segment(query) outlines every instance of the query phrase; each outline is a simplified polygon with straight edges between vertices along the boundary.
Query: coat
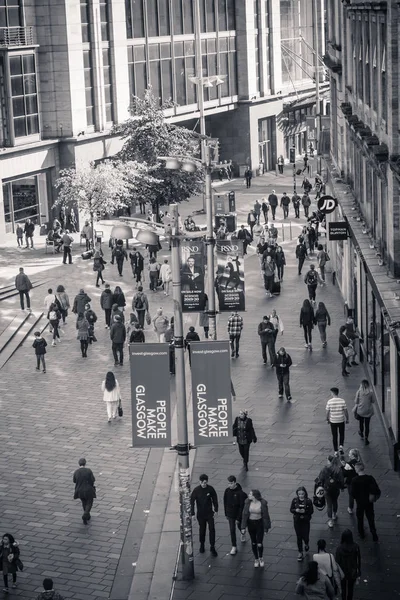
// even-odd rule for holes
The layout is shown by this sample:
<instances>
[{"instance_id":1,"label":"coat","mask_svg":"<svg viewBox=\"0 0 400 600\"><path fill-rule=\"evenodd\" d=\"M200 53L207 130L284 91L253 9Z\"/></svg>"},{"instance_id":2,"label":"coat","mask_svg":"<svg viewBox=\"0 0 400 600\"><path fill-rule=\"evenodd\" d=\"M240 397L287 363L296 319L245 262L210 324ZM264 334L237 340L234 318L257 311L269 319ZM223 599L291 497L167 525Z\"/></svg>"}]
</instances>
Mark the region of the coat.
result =
<instances>
[{"instance_id":1,"label":"coat","mask_svg":"<svg viewBox=\"0 0 400 600\"><path fill-rule=\"evenodd\" d=\"M264 532L268 532L271 527L271 522L268 507L268 503L263 497L261 500L261 514L263 522L264 528ZM249 509L251 501L248 497L245 501L242 516L241 528L242 530L246 529L248 523L250 511Z\"/></svg>"},{"instance_id":2,"label":"coat","mask_svg":"<svg viewBox=\"0 0 400 600\"><path fill-rule=\"evenodd\" d=\"M289 354L285 353L284 355L280 355L278 352L275 357L274 366L275 366L277 375L281 375L288 374L289 372L290 367L292 364L292 360Z\"/></svg>"},{"instance_id":3,"label":"coat","mask_svg":"<svg viewBox=\"0 0 400 600\"><path fill-rule=\"evenodd\" d=\"M111 326L110 331L110 338L113 344L122 344L125 342L126 338L126 331L125 327L123 323L119 321L115 321Z\"/></svg>"},{"instance_id":4,"label":"coat","mask_svg":"<svg viewBox=\"0 0 400 600\"><path fill-rule=\"evenodd\" d=\"M112 296L113 300L113 304L117 304L119 308L120 307L124 307L126 306L126 302L124 293L121 291L122 292L113 293Z\"/></svg>"},{"instance_id":5,"label":"coat","mask_svg":"<svg viewBox=\"0 0 400 600\"><path fill-rule=\"evenodd\" d=\"M110 289L106 289L101 293L100 303L102 310L111 309L113 305L113 295Z\"/></svg>"},{"instance_id":6,"label":"coat","mask_svg":"<svg viewBox=\"0 0 400 600\"><path fill-rule=\"evenodd\" d=\"M73 482L75 485L74 499L81 499L88 500L96 498L95 478L91 469L86 467L81 467L75 471L73 477Z\"/></svg>"},{"instance_id":7,"label":"coat","mask_svg":"<svg viewBox=\"0 0 400 600\"><path fill-rule=\"evenodd\" d=\"M235 489L227 488L224 493L223 500L225 516L228 518L232 518L237 521L241 522L242 514L244 506L244 503L247 498L247 494L243 490L240 484L237 482Z\"/></svg>"},{"instance_id":8,"label":"coat","mask_svg":"<svg viewBox=\"0 0 400 600\"><path fill-rule=\"evenodd\" d=\"M300 313L300 326L304 326L311 325L312 329L315 318L314 317L314 311L312 307L308 310L305 310L302 306Z\"/></svg>"},{"instance_id":9,"label":"coat","mask_svg":"<svg viewBox=\"0 0 400 600\"><path fill-rule=\"evenodd\" d=\"M246 417L245 422L245 432L248 443L249 444L253 442L256 443L257 441L257 436L256 436L253 424L252 419L248 417ZM233 424L233 436L237 438L238 438L239 420L240 417L236 417L236 418Z\"/></svg>"},{"instance_id":10,"label":"coat","mask_svg":"<svg viewBox=\"0 0 400 600\"><path fill-rule=\"evenodd\" d=\"M81 341L87 341L89 338L89 331L90 325L87 319L83 318L84 319L77 320L76 327L77 331L78 329L77 339Z\"/></svg>"},{"instance_id":11,"label":"coat","mask_svg":"<svg viewBox=\"0 0 400 600\"><path fill-rule=\"evenodd\" d=\"M69 298L66 292L56 292L55 296L56 300L56 301L59 305L61 310L66 311L70 308L70 303Z\"/></svg>"},{"instance_id":12,"label":"coat","mask_svg":"<svg viewBox=\"0 0 400 600\"><path fill-rule=\"evenodd\" d=\"M47 343L45 339L41 337L37 338L36 337L33 343L32 346L35 350L35 354L36 356L40 356L46 354L46 349Z\"/></svg>"},{"instance_id":13,"label":"coat","mask_svg":"<svg viewBox=\"0 0 400 600\"><path fill-rule=\"evenodd\" d=\"M307 496L304 502L301 503L297 495L292 501L290 508L290 512L293 514L294 522L310 522L314 511L313 503ZM298 508L302 508L306 511L303 513L298 513L297 510Z\"/></svg>"},{"instance_id":14,"label":"coat","mask_svg":"<svg viewBox=\"0 0 400 600\"><path fill-rule=\"evenodd\" d=\"M91 298L84 292L79 292L75 298L74 301L72 311L74 314L84 313L86 304L90 303L91 302Z\"/></svg>"},{"instance_id":15,"label":"coat","mask_svg":"<svg viewBox=\"0 0 400 600\"><path fill-rule=\"evenodd\" d=\"M130 256L129 254L132 269L136 272L140 272L143 271L144 267L144 260L143 256L139 253L138 255L130 253Z\"/></svg>"},{"instance_id":16,"label":"coat","mask_svg":"<svg viewBox=\"0 0 400 600\"><path fill-rule=\"evenodd\" d=\"M321 572L319 572L319 576L317 580L314 584L307 584L304 578L302 577L299 579L296 585L296 594L303 596L307 598L307 600L326 600L327 597L329 600L333 600L335 598L335 594L334 589L328 577Z\"/></svg>"},{"instance_id":17,"label":"coat","mask_svg":"<svg viewBox=\"0 0 400 600\"><path fill-rule=\"evenodd\" d=\"M30 280L26 274L24 273L20 273L16 276L15 281L15 288L19 291L28 291L32 289L32 284Z\"/></svg>"},{"instance_id":18,"label":"coat","mask_svg":"<svg viewBox=\"0 0 400 600\"><path fill-rule=\"evenodd\" d=\"M3 571L3 575L4 574L16 574L18 569L17 564L18 560L19 562L20 552L19 547L16 541L13 542L9 548L5 548L3 541L1 541L0 546L0 571ZM7 569L5 573L2 564L5 557L7 560ZM8 561L7 556L10 554L13 554L13 559L10 561Z\"/></svg>"}]
</instances>

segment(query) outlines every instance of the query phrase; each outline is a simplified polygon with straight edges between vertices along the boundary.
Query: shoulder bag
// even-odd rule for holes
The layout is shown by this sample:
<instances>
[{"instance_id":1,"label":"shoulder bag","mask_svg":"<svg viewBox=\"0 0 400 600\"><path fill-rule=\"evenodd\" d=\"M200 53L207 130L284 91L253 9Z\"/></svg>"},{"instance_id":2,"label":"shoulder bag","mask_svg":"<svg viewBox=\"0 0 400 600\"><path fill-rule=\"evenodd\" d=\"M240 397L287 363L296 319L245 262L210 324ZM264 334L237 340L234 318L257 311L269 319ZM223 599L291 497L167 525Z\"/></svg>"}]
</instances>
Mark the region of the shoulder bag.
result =
<instances>
[{"instance_id":1,"label":"shoulder bag","mask_svg":"<svg viewBox=\"0 0 400 600\"><path fill-rule=\"evenodd\" d=\"M123 416L123 411L121 398L120 397L118 404L118 416L121 417Z\"/></svg>"}]
</instances>

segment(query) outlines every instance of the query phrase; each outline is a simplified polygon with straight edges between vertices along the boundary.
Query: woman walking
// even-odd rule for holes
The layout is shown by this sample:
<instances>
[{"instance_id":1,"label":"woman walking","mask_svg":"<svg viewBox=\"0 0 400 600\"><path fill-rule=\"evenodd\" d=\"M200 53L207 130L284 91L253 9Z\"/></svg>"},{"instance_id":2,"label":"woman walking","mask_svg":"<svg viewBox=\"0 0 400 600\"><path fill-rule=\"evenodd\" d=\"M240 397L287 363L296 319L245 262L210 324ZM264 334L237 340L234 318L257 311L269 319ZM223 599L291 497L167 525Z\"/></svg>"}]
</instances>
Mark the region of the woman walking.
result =
<instances>
[{"instance_id":1,"label":"woman walking","mask_svg":"<svg viewBox=\"0 0 400 600\"><path fill-rule=\"evenodd\" d=\"M65 287L62 285L58 285L55 296L58 307L61 313L62 320L64 325L66 324L66 318L68 314L68 310L70 307L70 303L68 295L65 290Z\"/></svg>"},{"instance_id":2,"label":"woman walking","mask_svg":"<svg viewBox=\"0 0 400 600\"><path fill-rule=\"evenodd\" d=\"M342 367L342 376L347 376L350 374L346 369L347 366L350 366L350 362L354 354L354 349L350 339L349 338L346 333L346 325L340 326L339 335L339 347L338 351L342 358L341 369Z\"/></svg>"},{"instance_id":3,"label":"woman walking","mask_svg":"<svg viewBox=\"0 0 400 600\"><path fill-rule=\"evenodd\" d=\"M115 288L112 296L113 304L117 304L119 309L123 310L126 305L126 301L125 296L120 286L116 286Z\"/></svg>"},{"instance_id":4,"label":"woman walking","mask_svg":"<svg viewBox=\"0 0 400 600\"><path fill-rule=\"evenodd\" d=\"M171 267L168 262L168 259L165 259L163 264L161 265L160 272L160 276L163 286L165 296L169 296L170 286L170 285L172 281L172 271Z\"/></svg>"},{"instance_id":5,"label":"woman walking","mask_svg":"<svg viewBox=\"0 0 400 600\"><path fill-rule=\"evenodd\" d=\"M9 592L8 581L8 575L12 574L12 588L17 588L17 575L18 563L22 565L20 558L20 551L17 543L12 535L8 533L3 535L0 545L0 569L3 572L4 592Z\"/></svg>"},{"instance_id":6,"label":"woman walking","mask_svg":"<svg viewBox=\"0 0 400 600\"><path fill-rule=\"evenodd\" d=\"M342 595L342 600L353 600L353 592L356 581L361 575L361 558L359 545L354 542L352 532L348 529L343 531L341 538L341 542L336 551L335 557L338 564L342 569L344 576L341 583Z\"/></svg>"},{"instance_id":7,"label":"woman walking","mask_svg":"<svg viewBox=\"0 0 400 600\"><path fill-rule=\"evenodd\" d=\"M150 260L148 268L149 270L150 281L149 286L151 291L156 292L157 290L160 266L157 262L155 257L154 259L154 257L150 259Z\"/></svg>"},{"instance_id":8,"label":"woman walking","mask_svg":"<svg viewBox=\"0 0 400 600\"><path fill-rule=\"evenodd\" d=\"M307 554L309 547L309 543L310 523L314 510L312 502L308 497L306 487L302 486L296 490L296 497L291 501L290 511L293 515L294 523L294 527L297 539L298 555L298 561L302 561L304 557L303 552L303 541L304 543L304 549Z\"/></svg>"},{"instance_id":9,"label":"woman walking","mask_svg":"<svg viewBox=\"0 0 400 600\"><path fill-rule=\"evenodd\" d=\"M58 308L56 303L53 303L50 308L48 312L47 318L49 321L51 329L52 327L53 335L52 346L56 346L56 339L61 342L59 331L59 325L61 317L61 313Z\"/></svg>"},{"instance_id":10,"label":"woman walking","mask_svg":"<svg viewBox=\"0 0 400 600\"><path fill-rule=\"evenodd\" d=\"M362 439L364 439L364 425L365 427L365 445L369 445L370 422L371 418L374 414L374 408L373 406L375 399L368 380L363 379L356 394L355 401L354 413L359 422L359 434Z\"/></svg>"},{"instance_id":11,"label":"woman walking","mask_svg":"<svg viewBox=\"0 0 400 600\"><path fill-rule=\"evenodd\" d=\"M277 277L280 282L283 282L284 266L286 265L286 261L285 254L281 246L278 246L276 250L275 257L275 261L277 272Z\"/></svg>"},{"instance_id":12,"label":"woman walking","mask_svg":"<svg viewBox=\"0 0 400 600\"><path fill-rule=\"evenodd\" d=\"M204 300L203 311L199 313L199 327L203 327L205 338L206 339L208 339L209 335L209 325L208 304L208 298L207 294L204 294Z\"/></svg>"},{"instance_id":13,"label":"woman walking","mask_svg":"<svg viewBox=\"0 0 400 600\"><path fill-rule=\"evenodd\" d=\"M326 541L323 539L319 539L317 543L317 547L318 553L313 555L313 561L317 562L321 572L328 577L333 587L336 595L341 586L341 574L338 565L334 556L326 551Z\"/></svg>"},{"instance_id":14,"label":"woman walking","mask_svg":"<svg viewBox=\"0 0 400 600\"><path fill-rule=\"evenodd\" d=\"M242 456L244 468L248 472L249 452L251 442L257 443L257 439L252 420L248 415L248 411L240 411L233 424L233 436L236 437L236 441L238 445L240 455Z\"/></svg>"},{"instance_id":15,"label":"woman walking","mask_svg":"<svg viewBox=\"0 0 400 600\"><path fill-rule=\"evenodd\" d=\"M117 416L118 405L121 399L120 387L118 381L115 377L113 372L109 371L106 375L106 379L102 382L101 386L103 393L103 399L106 403L107 413L109 422Z\"/></svg>"},{"instance_id":16,"label":"woman walking","mask_svg":"<svg viewBox=\"0 0 400 600\"><path fill-rule=\"evenodd\" d=\"M323 347L327 347L326 332L326 327L331 325L331 319L329 314L324 303L319 301L318 307L315 313L315 323L318 327Z\"/></svg>"},{"instance_id":17,"label":"woman walking","mask_svg":"<svg viewBox=\"0 0 400 600\"><path fill-rule=\"evenodd\" d=\"M98 340L95 336L94 328L97 321L97 317L96 313L92 310L90 304L86 304L85 306L85 310L84 315L87 320L89 324L89 344L92 344L92 342L96 342Z\"/></svg>"},{"instance_id":18,"label":"woman walking","mask_svg":"<svg viewBox=\"0 0 400 600\"><path fill-rule=\"evenodd\" d=\"M300 313L300 327L303 327L305 343L305 347L312 351L312 332L314 320L315 320L313 308L309 299L305 299L302 307Z\"/></svg>"},{"instance_id":19,"label":"woman walking","mask_svg":"<svg viewBox=\"0 0 400 600\"><path fill-rule=\"evenodd\" d=\"M349 450L348 457L347 461L343 459L341 461L344 479L345 484L348 490L348 497L349 501L347 510L349 514L353 514L354 506L354 499L351 493L351 485L352 481L357 475L356 468L355 468L357 464L363 464L362 458L358 449L354 448Z\"/></svg>"},{"instance_id":20,"label":"woman walking","mask_svg":"<svg viewBox=\"0 0 400 600\"><path fill-rule=\"evenodd\" d=\"M344 487L344 479L340 461L337 456L329 455L327 459L327 464L321 471L316 481L323 487L327 507L328 525L331 529L337 519L338 503L338 499L340 492Z\"/></svg>"},{"instance_id":21,"label":"woman walking","mask_svg":"<svg viewBox=\"0 0 400 600\"><path fill-rule=\"evenodd\" d=\"M97 250L94 255L93 267L93 271L97 273L96 282L96 287L100 287L99 282L100 280L103 285L104 283L104 279L102 274L106 263L103 258L99 250Z\"/></svg>"},{"instance_id":22,"label":"woman walking","mask_svg":"<svg viewBox=\"0 0 400 600\"><path fill-rule=\"evenodd\" d=\"M165 335L169 327L169 320L163 313L163 308L157 309L155 317L153 319L153 327L157 337L157 342L161 343L165 342Z\"/></svg>"},{"instance_id":23,"label":"woman walking","mask_svg":"<svg viewBox=\"0 0 400 600\"><path fill-rule=\"evenodd\" d=\"M264 567L263 550L263 542L264 534L268 532L271 527L271 523L267 501L261 495L259 490L253 488L249 493L244 505L242 516L241 530L241 534L244 535L247 527L250 537L252 545L252 549L255 559L254 568Z\"/></svg>"},{"instance_id":24,"label":"woman walking","mask_svg":"<svg viewBox=\"0 0 400 600\"><path fill-rule=\"evenodd\" d=\"M136 282L136 287L138 287L142 280L142 274L144 267L144 258L140 252L134 248L132 253L129 254L133 276Z\"/></svg>"},{"instance_id":25,"label":"woman walking","mask_svg":"<svg viewBox=\"0 0 400 600\"><path fill-rule=\"evenodd\" d=\"M77 319L76 328L78 331L77 338L80 342L80 346L82 355L82 359L87 357L87 352L89 340L89 331L90 325L87 319L85 318L84 313L79 313Z\"/></svg>"},{"instance_id":26,"label":"woman walking","mask_svg":"<svg viewBox=\"0 0 400 600\"><path fill-rule=\"evenodd\" d=\"M296 588L296 594L303 596L308 600L327 600L325 599L334 600L335 596L334 588L326 575L323 574L318 568L318 563L315 561L310 561L307 569L297 583Z\"/></svg>"}]
</instances>

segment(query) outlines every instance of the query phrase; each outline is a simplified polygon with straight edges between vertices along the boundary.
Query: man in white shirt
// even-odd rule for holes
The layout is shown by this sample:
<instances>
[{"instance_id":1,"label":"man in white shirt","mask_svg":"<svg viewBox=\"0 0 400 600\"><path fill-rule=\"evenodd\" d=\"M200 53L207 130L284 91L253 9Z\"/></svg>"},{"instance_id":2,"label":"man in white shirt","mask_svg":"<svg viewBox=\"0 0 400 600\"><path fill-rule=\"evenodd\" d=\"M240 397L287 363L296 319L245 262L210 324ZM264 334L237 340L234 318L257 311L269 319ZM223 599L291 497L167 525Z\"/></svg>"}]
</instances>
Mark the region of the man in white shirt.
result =
<instances>
[{"instance_id":1,"label":"man in white shirt","mask_svg":"<svg viewBox=\"0 0 400 600\"><path fill-rule=\"evenodd\" d=\"M330 425L332 434L333 445L336 455L338 451L338 433L339 435L339 450L342 455L345 436L345 423L349 424L349 416L345 400L339 397L338 398L339 389L335 387L330 388L331 396L326 405L327 417L327 421Z\"/></svg>"}]
</instances>

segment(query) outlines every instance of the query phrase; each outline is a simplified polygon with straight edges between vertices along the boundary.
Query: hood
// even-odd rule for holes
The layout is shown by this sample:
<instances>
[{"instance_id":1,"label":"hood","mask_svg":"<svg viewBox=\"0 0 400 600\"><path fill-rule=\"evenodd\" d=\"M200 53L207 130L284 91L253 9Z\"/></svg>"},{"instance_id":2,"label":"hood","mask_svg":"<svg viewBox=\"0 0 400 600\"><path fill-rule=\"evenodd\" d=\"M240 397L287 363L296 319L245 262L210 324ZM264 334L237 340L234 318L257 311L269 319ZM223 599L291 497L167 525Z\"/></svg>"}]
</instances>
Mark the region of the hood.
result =
<instances>
[{"instance_id":1,"label":"hood","mask_svg":"<svg viewBox=\"0 0 400 600\"><path fill-rule=\"evenodd\" d=\"M112 293L110 289L108 288L104 290L103 289L103 294L109 294L111 295Z\"/></svg>"}]
</instances>

